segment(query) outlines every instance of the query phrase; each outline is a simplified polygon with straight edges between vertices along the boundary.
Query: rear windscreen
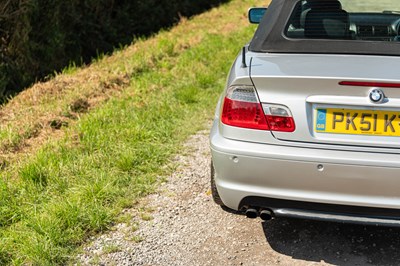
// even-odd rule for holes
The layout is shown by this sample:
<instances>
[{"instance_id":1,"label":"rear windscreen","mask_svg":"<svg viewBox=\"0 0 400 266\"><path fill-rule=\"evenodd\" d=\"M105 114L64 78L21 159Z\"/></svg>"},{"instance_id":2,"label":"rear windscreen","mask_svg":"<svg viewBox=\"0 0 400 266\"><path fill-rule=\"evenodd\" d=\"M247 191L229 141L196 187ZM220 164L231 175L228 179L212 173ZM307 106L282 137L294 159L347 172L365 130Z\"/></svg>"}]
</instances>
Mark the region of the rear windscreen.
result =
<instances>
[{"instance_id":1,"label":"rear windscreen","mask_svg":"<svg viewBox=\"0 0 400 266\"><path fill-rule=\"evenodd\" d=\"M309 0L307 1L298 1L292 11L284 31L284 36L290 39L314 39L337 40L375 41L380 42L400 42L399 32L400 24L400 0L345 0L339 1L327 0L323 1Z\"/></svg>"}]
</instances>

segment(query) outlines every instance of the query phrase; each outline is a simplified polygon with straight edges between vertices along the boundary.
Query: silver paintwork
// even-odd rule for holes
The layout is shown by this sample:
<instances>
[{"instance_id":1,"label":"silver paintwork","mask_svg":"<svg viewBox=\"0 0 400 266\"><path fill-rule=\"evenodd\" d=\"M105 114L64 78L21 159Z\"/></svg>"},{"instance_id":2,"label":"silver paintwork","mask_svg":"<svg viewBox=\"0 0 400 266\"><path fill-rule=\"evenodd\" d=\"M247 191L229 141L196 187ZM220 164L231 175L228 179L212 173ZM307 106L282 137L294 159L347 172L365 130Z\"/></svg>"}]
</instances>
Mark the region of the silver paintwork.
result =
<instances>
[{"instance_id":1,"label":"silver paintwork","mask_svg":"<svg viewBox=\"0 0 400 266\"><path fill-rule=\"evenodd\" d=\"M255 143L246 142L228 139L223 137L218 130L218 124L214 123L211 133L211 147L218 191L224 203L230 208L237 210L242 199L247 196L257 196L302 201L374 207L400 208L399 187L400 155L379 154L313 149ZM324 166L321 172L320 165Z\"/></svg>"},{"instance_id":2,"label":"silver paintwork","mask_svg":"<svg viewBox=\"0 0 400 266\"><path fill-rule=\"evenodd\" d=\"M217 189L224 203L230 208L237 210L242 199L247 196L255 196L320 203L326 203L344 205L400 209L400 142L398 137L389 137L342 135L315 133L313 129L313 115L316 108L323 107L400 110L400 88L382 88L388 100L379 104L373 103L369 100L370 87L339 86L339 81L365 81L400 82L400 59L395 57L338 55L314 55L260 54L248 52L247 57L249 68L241 68L239 59L233 64L226 87L236 84L247 85L254 84L262 104L280 104L288 107L293 115L296 125L296 131L292 133L274 132L244 129L223 125L219 120L223 93L217 107L216 114L210 136L213 163L215 168Z\"/></svg>"},{"instance_id":3,"label":"silver paintwork","mask_svg":"<svg viewBox=\"0 0 400 266\"><path fill-rule=\"evenodd\" d=\"M372 147L400 147L400 142L392 137L362 136L327 135L326 137L313 134L313 113L317 103L321 108L323 104L346 108L353 106L361 106L372 109L381 109L400 110L400 88L382 88L388 100L378 105L370 101L369 96L372 87L362 87L342 86L337 83L341 81L372 81L393 82L400 81L400 72L395 69L400 69L400 61L397 57L340 55L288 55L284 54L262 55L253 53L251 68L251 78L257 90L261 102L276 104L283 104L289 108L293 114L295 121L301 121L295 132L291 133L280 132L274 133L275 138L282 140L309 143L320 143L336 145L358 145Z\"/></svg>"}]
</instances>

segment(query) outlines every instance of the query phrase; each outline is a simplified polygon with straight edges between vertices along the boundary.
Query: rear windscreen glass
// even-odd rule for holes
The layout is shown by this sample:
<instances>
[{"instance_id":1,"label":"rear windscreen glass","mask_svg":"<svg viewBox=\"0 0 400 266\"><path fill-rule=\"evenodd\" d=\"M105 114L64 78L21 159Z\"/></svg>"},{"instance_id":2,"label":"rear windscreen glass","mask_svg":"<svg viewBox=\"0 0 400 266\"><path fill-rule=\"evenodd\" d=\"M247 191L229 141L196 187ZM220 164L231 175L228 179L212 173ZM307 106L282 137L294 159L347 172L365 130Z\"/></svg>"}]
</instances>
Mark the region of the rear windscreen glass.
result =
<instances>
[{"instance_id":1,"label":"rear windscreen glass","mask_svg":"<svg viewBox=\"0 0 400 266\"><path fill-rule=\"evenodd\" d=\"M321 39L344 40L370 41L387 42L396 42L400 41L399 31L400 21L400 0L362 0L344 0L340 1L328 0L321 1L315 0L309 0L307 1L299 1L295 6L291 14L284 33L285 37L295 39Z\"/></svg>"}]
</instances>

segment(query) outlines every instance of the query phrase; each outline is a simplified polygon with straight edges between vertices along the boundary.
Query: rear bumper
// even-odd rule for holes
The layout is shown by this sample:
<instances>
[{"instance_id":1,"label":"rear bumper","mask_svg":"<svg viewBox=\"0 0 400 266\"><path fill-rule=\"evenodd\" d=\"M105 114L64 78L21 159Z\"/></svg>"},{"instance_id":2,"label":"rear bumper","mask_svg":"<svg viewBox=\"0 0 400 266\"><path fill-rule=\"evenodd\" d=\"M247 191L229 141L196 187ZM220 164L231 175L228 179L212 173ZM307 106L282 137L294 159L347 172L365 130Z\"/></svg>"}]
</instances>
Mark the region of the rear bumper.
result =
<instances>
[{"instance_id":1,"label":"rear bumper","mask_svg":"<svg viewBox=\"0 0 400 266\"><path fill-rule=\"evenodd\" d=\"M266 209L271 210L274 217L284 217L308 219L324 221L337 221L369 225L380 225L400 227L400 215L398 209L378 208L341 205L321 203L304 202L287 200L282 200L270 198L252 197L245 197L240 204L241 208L246 209L246 206L256 206L260 209Z\"/></svg>"},{"instance_id":2,"label":"rear bumper","mask_svg":"<svg viewBox=\"0 0 400 266\"><path fill-rule=\"evenodd\" d=\"M212 157L215 170L215 179L218 191L222 200L227 207L238 210L243 206L243 200L250 197L269 198L332 205L363 207L394 210L392 217L397 217L396 213L398 209L400 215L400 155L379 153L354 152L333 150L325 150L253 143L226 139L219 133L217 121L212 128L210 139L211 143ZM367 209L363 212L353 214L357 216L377 217ZM342 213L339 209L336 213Z\"/></svg>"}]
</instances>

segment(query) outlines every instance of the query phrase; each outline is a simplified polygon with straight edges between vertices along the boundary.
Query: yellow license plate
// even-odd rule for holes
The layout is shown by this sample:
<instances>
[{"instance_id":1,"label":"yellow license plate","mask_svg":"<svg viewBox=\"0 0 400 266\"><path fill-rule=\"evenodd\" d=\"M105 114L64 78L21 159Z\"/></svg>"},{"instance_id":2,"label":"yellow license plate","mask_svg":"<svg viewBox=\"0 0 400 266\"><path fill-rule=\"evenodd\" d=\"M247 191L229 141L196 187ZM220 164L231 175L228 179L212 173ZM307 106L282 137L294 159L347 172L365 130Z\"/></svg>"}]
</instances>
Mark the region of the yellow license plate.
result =
<instances>
[{"instance_id":1,"label":"yellow license plate","mask_svg":"<svg viewBox=\"0 0 400 266\"><path fill-rule=\"evenodd\" d=\"M322 108L320 109L316 109L314 123L316 132L323 133L351 134L362 135L396 136L400 136L400 111L396 112L394 111L372 110L334 109L336 108Z\"/></svg>"}]
</instances>

